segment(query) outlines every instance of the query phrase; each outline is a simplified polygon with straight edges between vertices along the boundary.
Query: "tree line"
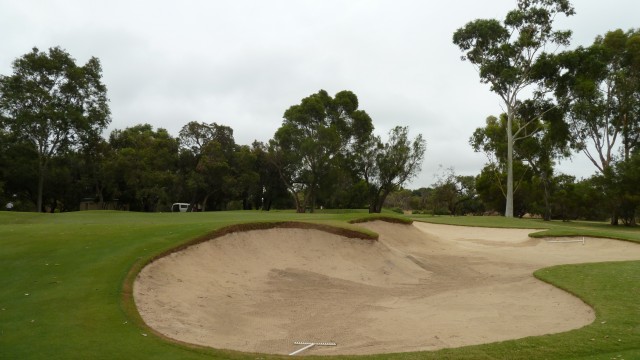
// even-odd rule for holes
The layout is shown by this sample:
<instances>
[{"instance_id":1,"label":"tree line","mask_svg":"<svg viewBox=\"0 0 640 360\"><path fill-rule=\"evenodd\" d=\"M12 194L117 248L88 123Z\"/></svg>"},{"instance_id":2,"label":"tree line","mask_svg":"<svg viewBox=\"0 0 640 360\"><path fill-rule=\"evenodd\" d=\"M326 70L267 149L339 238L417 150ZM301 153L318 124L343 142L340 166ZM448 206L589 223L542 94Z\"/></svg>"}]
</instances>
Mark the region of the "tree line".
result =
<instances>
[{"instance_id":1,"label":"tree line","mask_svg":"<svg viewBox=\"0 0 640 360\"><path fill-rule=\"evenodd\" d=\"M33 211L77 211L83 199L92 202L100 209L127 209L135 211L168 211L174 202L188 202L192 211L243 209L295 208L299 212L312 211L320 207L339 208L368 208L370 212L380 212L386 196L419 173L427 142L420 135L410 140L407 127L397 126L390 131L386 142L373 133L374 127L370 116L359 107L357 96L350 91L340 91L332 97L323 89L284 111L282 125L267 143L256 141L250 145L236 144L231 126L216 123L188 122L175 138L164 129L145 124L113 130L107 138L100 136L111 121L106 88L101 79L101 65L96 57L80 67L66 51L56 47L44 53L36 48L13 62L13 74L0 77L0 202L16 210Z\"/></svg>"},{"instance_id":2,"label":"tree line","mask_svg":"<svg viewBox=\"0 0 640 360\"><path fill-rule=\"evenodd\" d=\"M540 215L543 219L610 219L612 224L635 224L640 202L640 29L614 30L596 38L591 45L564 51L556 51L570 43L571 30L555 30L552 25L557 15L573 16L575 11L569 0L516 0L517 8L507 13L504 20L477 19L454 32L453 41L463 52L463 59L476 66L480 79L504 101L503 113L488 116L468 139L472 149L487 155L487 162L478 176L459 176L451 169L442 170L432 187L402 191L402 186L419 172L427 145L421 134L410 140L407 127L394 127L385 139L375 135L371 117L359 106L357 96L348 90L331 95L322 89L284 111L281 125L269 141L243 145L235 144L232 127L215 123L189 122L176 137L147 123L112 132L107 139L100 135L111 121L105 86L101 82L101 64L95 57L79 67L67 52L55 47L46 52L36 49L15 60L12 75L0 77L0 203L11 202L17 210L76 210L81 199L91 198L102 207L112 206L140 211L164 211L174 202L189 202L193 210L293 208L300 212L321 208L365 208L378 213L384 205L435 213L462 214L502 213L506 216ZM595 175L585 180L560 173L556 164L578 153L584 154L594 166Z\"/></svg>"},{"instance_id":3,"label":"tree line","mask_svg":"<svg viewBox=\"0 0 640 360\"><path fill-rule=\"evenodd\" d=\"M557 216L574 217L576 204L588 208L598 205L607 211L612 223L634 224L640 200L638 169L640 151L640 29L614 30L596 38L592 45L572 50L549 52L570 44L571 30L554 30L553 23L558 15L573 16L575 11L569 0L518 0L516 8L508 13L502 21L494 19L476 19L454 32L453 41L463 52L462 59L471 63L477 68L481 81L502 99L504 113L486 119L485 126L476 129L470 140L473 150L487 154L488 162L476 180L477 191L482 194L484 204L496 210L498 205L503 206L505 216L520 216L527 212L536 212L548 220ZM591 161L597 172L592 178L579 181L555 171L556 161L569 158L574 152L583 153Z\"/></svg>"},{"instance_id":4,"label":"tree line","mask_svg":"<svg viewBox=\"0 0 640 360\"><path fill-rule=\"evenodd\" d=\"M619 209L619 221L626 225L634 225L637 220L637 202L633 202L633 196L637 196L637 185L639 179L640 157L634 157L632 163L622 163L627 173L617 178L607 178L599 174L582 180L570 175L560 174L552 176L544 185L541 178L525 165L520 163L514 164L514 174L517 179L514 200L515 216L567 221L578 220L603 221L610 219L613 212ZM506 173L498 170L491 165L486 165L478 176L457 175L452 168L442 170L433 184L417 189L401 189L390 194L387 200L387 207L398 210L409 210L416 214L460 216L467 215L502 215L501 211L505 205L504 183L506 179Z\"/></svg>"}]
</instances>

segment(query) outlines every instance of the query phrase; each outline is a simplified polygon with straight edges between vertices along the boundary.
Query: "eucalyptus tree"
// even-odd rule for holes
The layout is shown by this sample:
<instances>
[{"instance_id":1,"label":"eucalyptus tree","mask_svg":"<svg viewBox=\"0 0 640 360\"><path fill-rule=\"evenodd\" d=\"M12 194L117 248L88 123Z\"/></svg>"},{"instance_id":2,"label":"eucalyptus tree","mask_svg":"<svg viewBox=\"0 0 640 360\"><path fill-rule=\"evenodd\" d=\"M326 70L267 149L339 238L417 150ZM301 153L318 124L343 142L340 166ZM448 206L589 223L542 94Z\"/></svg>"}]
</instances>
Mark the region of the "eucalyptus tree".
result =
<instances>
[{"instance_id":1,"label":"eucalyptus tree","mask_svg":"<svg viewBox=\"0 0 640 360\"><path fill-rule=\"evenodd\" d=\"M612 31L602 36L597 37L592 45L561 53L556 57L559 67L556 90L556 95L567 108L567 115L575 149L583 152L602 175L614 164L619 148L623 160L627 159L640 142L640 31L632 29L625 33L621 30Z\"/></svg>"},{"instance_id":2,"label":"eucalyptus tree","mask_svg":"<svg viewBox=\"0 0 640 360\"><path fill-rule=\"evenodd\" d=\"M526 100L519 105L512 130L516 134L521 134L520 141L512 147L513 160L520 162L532 171L540 180L543 190L544 211L543 216L545 220L551 220L551 207L550 203L555 160L559 158L564 158L570 156L569 141L570 137L568 126L563 120L564 113L560 108L549 102L545 101L535 102L531 100ZM492 117L487 118L485 127L476 129L473 135L470 139L470 143L476 152L484 152L495 169L506 169L508 140L504 135L508 124L508 114L502 114L499 119ZM519 183L524 179L520 176L513 186L516 193ZM499 185L506 197L505 187L498 181Z\"/></svg>"},{"instance_id":3,"label":"eucalyptus tree","mask_svg":"<svg viewBox=\"0 0 640 360\"><path fill-rule=\"evenodd\" d=\"M113 155L108 161L107 167L111 175L116 191L115 195L121 203L129 204L131 210L150 212L157 211L161 205L168 205L171 201L172 189L175 183L175 176L178 163L178 141L164 129L160 128L154 130L150 124L141 124L121 130L114 130L111 134L109 140Z\"/></svg>"},{"instance_id":4,"label":"eucalyptus tree","mask_svg":"<svg viewBox=\"0 0 640 360\"><path fill-rule=\"evenodd\" d=\"M632 29L626 32L616 30L597 37L592 45L561 53L554 58L559 66L556 81L556 96L566 107L574 148L584 153L605 180L620 173L616 169L616 162L627 162L640 142L640 31ZM607 199L611 213L611 224L617 224L619 216L625 212L619 196L612 196ZM618 192L616 182L612 179L601 183L614 188L604 190L612 194Z\"/></svg>"},{"instance_id":5,"label":"eucalyptus tree","mask_svg":"<svg viewBox=\"0 0 640 360\"><path fill-rule=\"evenodd\" d=\"M613 172L611 181L613 186L609 186L610 191L618 198L618 209L620 218L626 226L636 226L636 216L637 212L640 208L640 189L637 184L640 184L640 150L630 155L626 161L622 161L617 163Z\"/></svg>"},{"instance_id":6,"label":"eucalyptus tree","mask_svg":"<svg viewBox=\"0 0 640 360\"><path fill-rule=\"evenodd\" d=\"M51 159L69 148L83 144L84 140L93 134L98 134L109 124L110 120L106 86L101 82L102 70L99 60L94 57L90 58L85 65L79 67L69 53L57 46L44 53L34 47L32 51L16 59L12 64L13 75L0 77L0 117L10 132L30 142L36 151L38 163L37 210L42 211L42 196L45 177Z\"/></svg>"},{"instance_id":7,"label":"eucalyptus tree","mask_svg":"<svg viewBox=\"0 0 640 360\"><path fill-rule=\"evenodd\" d=\"M300 104L294 105L285 111L282 124L269 143L270 160L277 169L281 179L291 194L298 212L304 212L308 206L314 212L318 192L322 179L328 177L332 168L338 165L340 159L346 157L353 145L369 137L373 129L371 119L365 111L358 109L358 98L353 92L344 90L331 97L324 89L303 99Z\"/></svg>"},{"instance_id":8,"label":"eucalyptus tree","mask_svg":"<svg viewBox=\"0 0 640 360\"><path fill-rule=\"evenodd\" d=\"M572 32L553 30L553 22L558 14L569 16L574 15L574 9L568 0L517 0L517 8L507 13L503 22L493 19L478 19L468 23L453 34L453 41L464 53L462 59L471 62L478 70L481 82L490 85L490 89L500 97L504 105L507 116L506 136L507 140L507 183L505 216L513 218L513 143L524 135L513 129L521 97L532 92L537 98L545 95L541 92L535 92L536 88L541 84L539 59L545 59L544 52L548 46L567 46ZM527 126L519 126L521 130Z\"/></svg>"},{"instance_id":9,"label":"eucalyptus tree","mask_svg":"<svg viewBox=\"0 0 640 360\"><path fill-rule=\"evenodd\" d=\"M475 178L472 176L457 175L453 167L444 169L441 165L434 184L432 184L433 190L434 213L436 213L435 209L446 209L450 215L464 215L471 212L476 214L482 206L479 201L475 186Z\"/></svg>"},{"instance_id":10,"label":"eucalyptus tree","mask_svg":"<svg viewBox=\"0 0 640 360\"><path fill-rule=\"evenodd\" d=\"M210 210L224 210L228 201L232 198L231 191L236 185L236 179L233 166L233 147L230 151L217 141L210 141L203 147L201 156L197 164L196 172L202 181L200 189L203 195L202 201L203 211Z\"/></svg>"},{"instance_id":11,"label":"eucalyptus tree","mask_svg":"<svg viewBox=\"0 0 640 360\"><path fill-rule=\"evenodd\" d=\"M251 152L256 160L254 164L254 170L258 175L258 181L257 185L254 189L255 192L252 198L254 202L255 209L260 209L268 211L273 207L289 208L293 207L293 201L288 190L285 186L279 174L279 169L273 164L277 163L271 158L274 154L270 153L267 145L258 141L253 141L251 148Z\"/></svg>"},{"instance_id":12,"label":"eucalyptus tree","mask_svg":"<svg viewBox=\"0 0 640 360\"><path fill-rule=\"evenodd\" d=\"M0 131L0 182L0 186L5 194L0 193L0 209L4 210L6 203L10 202L14 205L13 210L26 211L33 211L35 208L35 202L37 194L38 175L37 170L37 155L34 148L31 143L6 132Z\"/></svg>"},{"instance_id":13,"label":"eucalyptus tree","mask_svg":"<svg viewBox=\"0 0 640 360\"><path fill-rule=\"evenodd\" d=\"M196 155L199 156L202 150L207 143L211 141L217 141L224 148L232 151L235 146L235 142L233 136L233 129L228 126L218 124L214 122L209 124L192 121L183 126L179 134L180 146L191 151Z\"/></svg>"},{"instance_id":14,"label":"eucalyptus tree","mask_svg":"<svg viewBox=\"0 0 640 360\"><path fill-rule=\"evenodd\" d=\"M112 177L115 174L109 173L108 166L111 159L113 159L114 153L110 143L101 136L97 134L88 138L86 144L81 152L81 160L83 164L83 180L87 188L92 190L99 208L103 209L107 206L106 200L113 200L112 196L114 189ZM86 193L91 193L88 189Z\"/></svg>"},{"instance_id":15,"label":"eucalyptus tree","mask_svg":"<svg viewBox=\"0 0 640 360\"><path fill-rule=\"evenodd\" d=\"M179 141L181 149L181 173L186 190L191 198L191 207L194 208L198 202L202 202L206 210L208 200L212 199L220 208L223 198L228 198L227 193L232 183L233 177L229 175L232 170L231 162L237 147L233 135L233 129L228 126L215 123L208 124L194 121L186 124L179 133ZM225 188L221 188L224 183Z\"/></svg>"},{"instance_id":16,"label":"eucalyptus tree","mask_svg":"<svg viewBox=\"0 0 640 360\"><path fill-rule=\"evenodd\" d=\"M232 190L232 196L236 199L242 201L242 210L251 210L256 196L257 189L260 185L260 174L255 165L258 160L256 155L248 145L235 146L236 148L232 158L232 164L235 176L235 186Z\"/></svg>"},{"instance_id":17,"label":"eucalyptus tree","mask_svg":"<svg viewBox=\"0 0 640 360\"><path fill-rule=\"evenodd\" d=\"M358 158L354 163L365 182L367 186L369 201L369 213L380 213L386 198L391 192L400 189L402 185L413 178L420 172L426 149L426 142L420 133L412 141L408 136L408 127L397 126L389 131L387 143L383 143L379 136L371 135L368 141L363 141L355 148L354 155Z\"/></svg>"},{"instance_id":18,"label":"eucalyptus tree","mask_svg":"<svg viewBox=\"0 0 640 360\"><path fill-rule=\"evenodd\" d=\"M4 189L5 191L5 184L7 176L7 171L6 171L8 159L6 155L9 143L7 134L5 132L2 126L0 126L0 206L2 206L6 203Z\"/></svg>"},{"instance_id":19,"label":"eucalyptus tree","mask_svg":"<svg viewBox=\"0 0 640 360\"><path fill-rule=\"evenodd\" d=\"M500 166L496 163L487 163L475 179L475 188L479 198L484 207L484 210L499 213L501 209L505 208L506 199L505 192L507 176L506 169ZM517 191L514 191L514 215L520 217L529 212L529 200L542 197L532 185L533 181L530 167L517 159L513 161L514 178L518 180L514 184Z\"/></svg>"}]
</instances>

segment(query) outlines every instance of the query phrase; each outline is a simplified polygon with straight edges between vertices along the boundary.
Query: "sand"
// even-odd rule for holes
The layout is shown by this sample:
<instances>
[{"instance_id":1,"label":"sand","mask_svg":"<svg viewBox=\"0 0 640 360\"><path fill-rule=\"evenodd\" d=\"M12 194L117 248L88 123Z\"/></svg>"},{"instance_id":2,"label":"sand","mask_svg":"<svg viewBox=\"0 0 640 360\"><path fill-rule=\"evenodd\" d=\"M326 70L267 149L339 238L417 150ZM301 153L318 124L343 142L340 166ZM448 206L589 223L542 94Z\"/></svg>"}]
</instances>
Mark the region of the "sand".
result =
<instances>
[{"instance_id":1,"label":"sand","mask_svg":"<svg viewBox=\"0 0 640 360\"><path fill-rule=\"evenodd\" d=\"M531 273L540 268L561 264L640 259L640 245L622 241L588 238L582 243L550 243L545 239L534 239L527 236L535 230L475 228L418 223L410 225L373 222L361 225L380 234L379 241L352 239L310 229L275 229L234 233L196 245L153 262L142 270L134 285L135 302L145 322L160 333L181 341L218 348L261 353L287 354L299 348L293 341L336 342L336 347L315 347L304 353L320 355L391 353L456 347L567 331L590 324L594 319L594 310L574 296L534 278Z\"/></svg>"}]
</instances>

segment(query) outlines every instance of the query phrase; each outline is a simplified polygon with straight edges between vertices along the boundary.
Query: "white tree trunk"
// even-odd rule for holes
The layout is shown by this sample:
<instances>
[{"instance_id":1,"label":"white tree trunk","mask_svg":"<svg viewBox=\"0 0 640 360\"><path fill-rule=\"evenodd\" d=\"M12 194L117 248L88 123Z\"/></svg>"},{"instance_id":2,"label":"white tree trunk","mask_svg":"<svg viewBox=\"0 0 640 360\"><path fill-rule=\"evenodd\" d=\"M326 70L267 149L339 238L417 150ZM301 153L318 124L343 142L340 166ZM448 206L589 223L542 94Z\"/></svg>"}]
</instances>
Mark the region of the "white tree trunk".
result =
<instances>
[{"instance_id":1,"label":"white tree trunk","mask_svg":"<svg viewBox=\"0 0 640 360\"><path fill-rule=\"evenodd\" d=\"M513 150L514 140L512 128L513 121L514 115L514 109L510 106L508 106L507 109L508 114L507 119L507 144L508 148L507 161L507 187L506 200L505 217L509 218L513 218L513 197L514 193L513 188Z\"/></svg>"}]
</instances>

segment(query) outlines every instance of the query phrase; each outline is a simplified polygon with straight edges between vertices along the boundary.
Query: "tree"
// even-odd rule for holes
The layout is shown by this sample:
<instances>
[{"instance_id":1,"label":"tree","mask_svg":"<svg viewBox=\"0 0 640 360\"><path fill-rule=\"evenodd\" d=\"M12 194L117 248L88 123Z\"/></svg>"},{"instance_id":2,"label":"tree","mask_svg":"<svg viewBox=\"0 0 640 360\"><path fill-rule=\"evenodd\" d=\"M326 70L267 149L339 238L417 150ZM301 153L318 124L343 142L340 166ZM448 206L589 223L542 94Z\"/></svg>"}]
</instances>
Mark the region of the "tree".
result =
<instances>
[{"instance_id":1,"label":"tree","mask_svg":"<svg viewBox=\"0 0 640 360\"><path fill-rule=\"evenodd\" d=\"M519 105L519 97L523 92L532 91L535 86L541 83L542 64L547 62L538 63L538 59L545 59L543 52L548 45L568 45L571 31L553 31L553 22L557 14L573 15L575 11L568 0L517 0L517 8L509 12L502 23L494 19L478 19L468 23L453 34L453 41L465 54L461 59L470 61L478 69L481 82L489 84L492 91L499 95L506 107L507 121L506 135L507 139L507 182L505 217L513 217L513 144L525 135L513 129ZM541 98L543 93L539 92L534 95ZM517 127L523 129L527 128L524 124Z\"/></svg>"},{"instance_id":2,"label":"tree","mask_svg":"<svg viewBox=\"0 0 640 360\"><path fill-rule=\"evenodd\" d=\"M9 159L7 156L7 151L9 147L8 135L6 133L4 129L0 125L0 206L4 206L6 202L5 185L7 177L7 166Z\"/></svg>"},{"instance_id":3,"label":"tree","mask_svg":"<svg viewBox=\"0 0 640 360\"><path fill-rule=\"evenodd\" d=\"M224 199L229 199L231 188L235 183L232 175L233 159L237 147L233 135L233 131L231 127L214 123L209 124L194 122L190 122L181 129L179 137L183 160L190 159L182 164L189 164L183 170L183 175L187 190L191 197L191 208L195 207L198 202L202 202L205 210L209 200L215 203L214 207L223 208Z\"/></svg>"},{"instance_id":4,"label":"tree","mask_svg":"<svg viewBox=\"0 0 640 360\"><path fill-rule=\"evenodd\" d=\"M35 208L35 203L37 192L37 157L34 146L30 143L12 134L0 130L0 183L3 183L4 196L0 195L1 201L2 210L7 202L12 202L14 206L13 210L22 211L33 211Z\"/></svg>"},{"instance_id":5,"label":"tree","mask_svg":"<svg viewBox=\"0 0 640 360\"><path fill-rule=\"evenodd\" d=\"M566 107L574 148L584 153L602 175L614 164L617 148L622 145L622 156L625 161L640 142L640 30L631 30L625 33L620 29L595 38L594 44L586 48L582 47L560 54L556 57L562 71L556 79L556 95Z\"/></svg>"},{"instance_id":6,"label":"tree","mask_svg":"<svg viewBox=\"0 0 640 360\"><path fill-rule=\"evenodd\" d=\"M640 207L640 189L637 184L640 184L640 150L630 156L627 160L617 162L610 172L605 173L605 179L608 183L606 187L606 194L610 197L616 200L616 209L621 219L626 226L636 226L636 216L637 212Z\"/></svg>"},{"instance_id":7,"label":"tree","mask_svg":"<svg viewBox=\"0 0 640 360\"><path fill-rule=\"evenodd\" d=\"M435 204L434 206L433 201L432 202L434 190L431 188L422 187L416 190L413 190L413 196L411 204L413 209L420 211L426 211L431 208L432 214L435 215L437 210Z\"/></svg>"},{"instance_id":8,"label":"tree","mask_svg":"<svg viewBox=\"0 0 640 360\"><path fill-rule=\"evenodd\" d=\"M129 204L131 210L153 212L164 204L168 209L170 202L171 190L175 183L177 165L178 161L178 141L169 134L165 129L158 128L155 132L150 124L143 124L121 130L115 130L111 133L109 142L113 150L113 156L107 166L117 190L116 194L121 204Z\"/></svg>"},{"instance_id":9,"label":"tree","mask_svg":"<svg viewBox=\"0 0 640 360\"><path fill-rule=\"evenodd\" d=\"M224 148L232 151L235 145L232 128L228 126L216 124L215 122L210 124L194 122L190 122L181 129L179 135L180 145L184 148L191 150L196 156L200 156L203 148L211 141L217 141Z\"/></svg>"},{"instance_id":10,"label":"tree","mask_svg":"<svg viewBox=\"0 0 640 360\"><path fill-rule=\"evenodd\" d=\"M385 207L390 208L397 212L404 212L404 210L412 210L411 206L412 192L407 189L400 188L390 193L385 200L384 205Z\"/></svg>"},{"instance_id":11,"label":"tree","mask_svg":"<svg viewBox=\"0 0 640 360\"><path fill-rule=\"evenodd\" d=\"M505 190L505 185L507 178L506 170L497 163L491 163L485 165L480 174L476 177L475 186L478 195L482 203L487 210L499 212L499 209L504 209L506 201ZM529 167L518 160L514 160L513 166L514 174L514 178L519 180L515 183L514 200L514 214L520 217L529 212L527 198L535 198L539 195L531 185L531 180L532 173Z\"/></svg>"},{"instance_id":12,"label":"tree","mask_svg":"<svg viewBox=\"0 0 640 360\"><path fill-rule=\"evenodd\" d=\"M255 189L254 202L254 208L268 211L273 207L290 208L294 206L292 199L279 174L278 168L274 165L275 161L269 158L272 155L265 144L254 140L251 150L256 160L254 169L259 175L258 183Z\"/></svg>"},{"instance_id":13,"label":"tree","mask_svg":"<svg viewBox=\"0 0 640 360\"><path fill-rule=\"evenodd\" d=\"M81 152L81 157L83 172L82 176L88 193L94 195L95 199L98 204L98 208L105 209L106 204L105 197L111 197L113 190L113 186L109 172L107 167L110 160L114 157L114 153L110 143L106 141L103 137L96 134L87 138L86 143Z\"/></svg>"},{"instance_id":14,"label":"tree","mask_svg":"<svg viewBox=\"0 0 640 360\"><path fill-rule=\"evenodd\" d=\"M17 134L32 143L37 152L38 166L37 211L42 211L42 197L47 168L52 157L70 147L82 145L84 140L92 134L99 134L110 122L106 86L101 82L102 70L99 60L93 56L84 66L78 66L70 55L59 47L49 49L48 53L41 52L36 48L13 62L13 76L0 76L0 117L5 119L5 125L13 134Z\"/></svg>"},{"instance_id":15,"label":"tree","mask_svg":"<svg viewBox=\"0 0 640 360\"><path fill-rule=\"evenodd\" d=\"M581 206L580 202L579 195L576 189L575 177L567 175L560 175L554 178L554 185L555 189L552 200L552 205L554 212L554 216L565 222L569 221L569 220L578 218L579 214L579 210Z\"/></svg>"},{"instance_id":16,"label":"tree","mask_svg":"<svg viewBox=\"0 0 640 360\"><path fill-rule=\"evenodd\" d=\"M86 189L83 176L86 171L84 162L81 154L77 152L69 152L53 157L50 161L48 173L45 184L43 195L43 203L49 203L48 211L52 213L79 210L79 205L86 193Z\"/></svg>"},{"instance_id":17,"label":"tree","mask_svg":"<svg viewBox=\"0 0 640 360\"><path fill-rule=\"evenodd\" d=\"M202 151L202 155L197 165L196 172L200 175L203 182L202 187L204 198L202 199L203 211L208 209L219 210L224 210L228 201L232 198L231 190L237 185L232 163L233 149L229 152L219 141L210 141L204 147Z\"/></svg>"},{"instance_id":18,"label":"tree","mask_svg":"<svg viewBox=\"0 0 640 360\"><path fill-rule=\"evenodd\" d=\"M420 133L412 142L408 137L408 127L397 126L390 131L387 143L383 143L379 137L371 135L368 141L359 143L353 154L359 158L355 163L368 188L369 202L369 213L380 213L386 198L391 192L398 189L406 182L418 174L421 168L426 148L426 142Z\"/></svg>"},{"instance_id":19,"label":"tree","mask_svg":"<svg viewBox=\"0 0 640 360\"><path fill-rule=\"evenodd\" d=\"M619 173L614 168L618 161L626 162L640 143L640 31L632 29L625 33L621 30L612 31L602 36L597 37L592 45L586 48L582 47L557 55L556 60L560 66L556 80L556 96L566 107L573 141L572 146L586 155L606 181L601 182L611 187L617 182L609 178ZM617 224L622 204L611 205L611 224ZM603 189L612 194L619 192L617 188ZM621 196L613 196L609 199L623 200Z\"/></svg>"},{"instance_id":20,"label":"tree","mask_svg":"<svg viewBox=\"0 0 640 360\"><path fill-rule=\"evenodd\" d=\"M337 93L333 99L324 89L303 99L300 104L292 106L285 111L282 125L276 132L269 144L270 159L278 171L283 182L293 197L298 212L304 212L308 205L313 213L321 180L327 177L333 167L340 162L335 160L345 155L353 145L369 137L373 129L371 119L365 111L358 109L358 100L355 94L346 90Z\"/></svg>"},{"instance_id":21,"label":"tree","mask_svg":"<svg viewBox=\"0 0 640 360\"><path fill-rule=\"evenodd\" d=\"M542 216L546 221L551 220L551 187L554 171L554 159L570 156L568 144L569 132L567 125L563 120L563 112L556 106L548 102L536 102L528 100L521 103L516 115L512 132L522 134L520 141L513 146L512 151L513 155L512 159L526 164L538 178L543 190L544 211ZM470 143L476 152L484 152L495 167L505 169L508 160L506 157L508 144L507 139L504 135L508 124L508 114L502 114L499 119L492 117L487 118L485 127L476 129L473 135L470 139ZM513 192L517 192L520 177L514 187ZM499 183L505 195L504 187Z\"/></svg>"},{"instance_id":22,"label":"tree","mask_svg":"<svg viewBox=\"0 0 640 360\"><path fill-rule=\"evenodd\" d=\"M250 147L246 145L241 146L237 146L232 159L233 171L235 175L235 183L234 194L242 203L242 210L252 210L253 198L259 185L260 175L255 166L257 158Z\"/></svg>"},{"instance_id":23,"label":"tree","mask_svg":"<svg viewBox=\"0 0 640 360\"><path fill-rule=\"evenodd\" d=\"M479 201L475 188L475 178L471 176L456 175L453 168L442 169L440 165L440 172L437 176L437 180L433 187L434 209L440 209L444 206L449 214L454 215L464 215L468 213L478 213L482 207Z\"/></svg>"}]
</instances>

